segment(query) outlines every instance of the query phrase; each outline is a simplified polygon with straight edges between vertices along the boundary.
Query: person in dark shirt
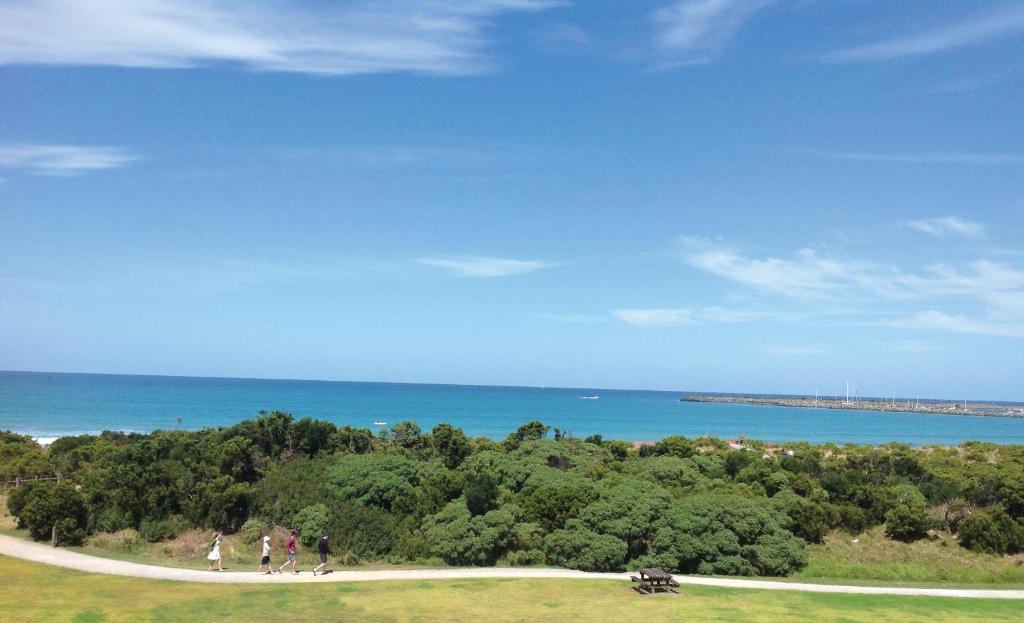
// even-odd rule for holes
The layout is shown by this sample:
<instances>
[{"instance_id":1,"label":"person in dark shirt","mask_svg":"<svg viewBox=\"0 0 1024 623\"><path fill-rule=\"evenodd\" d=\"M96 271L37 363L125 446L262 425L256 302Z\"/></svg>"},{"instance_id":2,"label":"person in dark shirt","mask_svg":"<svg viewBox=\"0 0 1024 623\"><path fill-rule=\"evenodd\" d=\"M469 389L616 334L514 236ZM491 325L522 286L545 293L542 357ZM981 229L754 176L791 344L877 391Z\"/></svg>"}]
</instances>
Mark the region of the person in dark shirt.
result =
<instances>
[{"instance_id":1,"label":"person in dark shirt","mask_svg":"<svg viewBox=\"0 0 1024 623\"><path fill-rule=\"evenodd\" d=\"M327 573L326 568L329 552L328 533L324 531L318 543L318 551L320 563L318 566L313 569L313 575L316 575L317 571L321 571L321 574Z\"/></svg>"}]
</instances>

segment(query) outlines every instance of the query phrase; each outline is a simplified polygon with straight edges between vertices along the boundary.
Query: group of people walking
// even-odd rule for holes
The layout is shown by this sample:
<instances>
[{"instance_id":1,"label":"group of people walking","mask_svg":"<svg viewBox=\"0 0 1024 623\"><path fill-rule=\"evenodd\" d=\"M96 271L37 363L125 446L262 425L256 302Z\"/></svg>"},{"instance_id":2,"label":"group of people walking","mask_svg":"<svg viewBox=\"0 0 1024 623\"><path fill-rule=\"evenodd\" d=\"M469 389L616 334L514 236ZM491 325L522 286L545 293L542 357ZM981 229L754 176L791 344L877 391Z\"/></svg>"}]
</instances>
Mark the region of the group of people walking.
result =
<instances>
[{"instance_id":1,"label":"group of people walking","mask_svg":"<svg viewBox=\"0 0 1024 623\"><path fill-rule=\"evenodd\" d=\"M276 573L283 573L285 568L290 566L292 575L298 575L297 565L298 543L298 530L291 530L286 546L287 561L280 566ZM262 550L260 561L256 571L259 574L270 575L275 573L271 560L271 538L268 534L261 537ZM209 564L209 571L223 571L222 560L220 549L224 535L217 531L211 544L211 550L207 557ZM318 572L322 574L328 573L327 567L329 552L329 534L325 531L321 536L317 545L320 564L313 568L312 572L315 577ZM264 567L268 568L265 572Z\"/></svg>"}]
</instances>

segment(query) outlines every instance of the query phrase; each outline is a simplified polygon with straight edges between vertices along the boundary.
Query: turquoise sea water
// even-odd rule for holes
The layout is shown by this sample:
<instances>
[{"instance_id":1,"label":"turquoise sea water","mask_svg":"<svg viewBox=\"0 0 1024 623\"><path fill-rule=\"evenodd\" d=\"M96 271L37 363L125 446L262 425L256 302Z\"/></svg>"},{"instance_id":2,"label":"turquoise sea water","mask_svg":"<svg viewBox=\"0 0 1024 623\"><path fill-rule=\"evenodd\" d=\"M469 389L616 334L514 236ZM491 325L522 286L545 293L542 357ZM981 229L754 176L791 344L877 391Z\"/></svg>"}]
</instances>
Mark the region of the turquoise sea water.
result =
<instances>
[{"instance_id":1,"label":"turquoise sea water","mask_svg":"<svg viewBox=\"0 0 1024 623\"><path fill-rule=\"evenodd\" d=\"M792 441L871 443L954 444L969 440L1024 444L1024 418L977 417L679 402L685 392L469 386L79 374L0 372L0 428L43 437L109 430L148 432L157 429L217 427L254 417L261 410L277 410L371 429L376 419L392 424L411 419L426 430L443 421L464 429L469 435L503 438L520 425L535 418L580 437L599 433L607 439L654 440L669 435L736 437L741 435L775 442ZM596 394L599 400L581 399Z\"/></svg>"}]
</instances>

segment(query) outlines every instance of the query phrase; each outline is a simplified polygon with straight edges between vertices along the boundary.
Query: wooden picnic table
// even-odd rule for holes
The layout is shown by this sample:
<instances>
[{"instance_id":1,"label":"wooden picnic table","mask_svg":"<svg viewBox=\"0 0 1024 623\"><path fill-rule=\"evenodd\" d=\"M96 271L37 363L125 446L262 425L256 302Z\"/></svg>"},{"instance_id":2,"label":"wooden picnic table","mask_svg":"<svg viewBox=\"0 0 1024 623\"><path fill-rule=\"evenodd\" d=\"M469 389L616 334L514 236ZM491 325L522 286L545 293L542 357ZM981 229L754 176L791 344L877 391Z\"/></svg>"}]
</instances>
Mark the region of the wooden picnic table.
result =
<instances>
[{"instance_id":1,"label":"wooden picnic table","mask_svg":"<svg viewBox=\"0 0 1024 623\"><path fill-rule=\"evenodd\" d=\"M672 575L659 568L642 568L637 570L638 576L631 576L631 580L638 584L638 590L643 593L665 592L670 591L674 593L679 585L673 578Z\"/></svg>"}]
</instances>

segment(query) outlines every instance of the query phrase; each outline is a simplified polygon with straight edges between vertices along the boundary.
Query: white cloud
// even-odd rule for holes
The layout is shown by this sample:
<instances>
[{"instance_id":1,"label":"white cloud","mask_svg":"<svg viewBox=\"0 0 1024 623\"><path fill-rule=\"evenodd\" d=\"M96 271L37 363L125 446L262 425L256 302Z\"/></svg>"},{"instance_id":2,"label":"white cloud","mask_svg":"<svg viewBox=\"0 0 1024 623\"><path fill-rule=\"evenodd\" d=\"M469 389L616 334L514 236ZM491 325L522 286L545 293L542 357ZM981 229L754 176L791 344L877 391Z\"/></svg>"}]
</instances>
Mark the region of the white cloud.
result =
<instances>
[{"instance_id":1,"label":"white cloud","mask_svg":"<svg viewBox=\"0 0 1024 623\"><path fill-rule=\"evenodd\" d=\"M751 258L726 247L712 244L698 239L687 238L682 241L686 250L682 259L686 263L721 277L765 291L796 298L826 298L840 291L854 287L874 287L880 275L874 275L875 269L868 263L850 260L839 260L821 257L815 250L807 248L799 250L793 259L772 258Z\"/></svg>"},{"instance_id":2,"label":"white cloud","mask_svg":"<svg viewBox=\"0 0 1024 623\"><path fill-rule=\"evenodd\" d=\"M694 309L686 308L645 308L619 309L613 310L612 314L620 320L637 327L656 327L679 326L710 323L744 323L762 319L783 318L782 314L752 310L739 310L712 306Z\"/></svg>"},{"instance_id":3,"label":"white cloud","mask_svg":"<svg viewBox=\"0 0 1024 623\"><path fill-rule=\"evenodd\" d=\"M981 224L954 216L946 216L927 219L911 220L905 224L914 230L934 236L942 237L950 234L973 238L981 236L985 227Z\"/></svg>"},{"instance_id":4,"label":"white cloud","mask_svg":"<svg viewBox=\"0 0 1024 623\"><path fill-rule=\"evenodd\" d=\"M962 333L994 336L1013 337L1024 337L1024 318L1020 318L1017 322L1011 322L1001 321L990 317L986 318L973 318L962 315L953 315L934 310L928 310L915 315L910 319L894 323L904 327L920 329L936 329Z\"/></svg>"},{"instance_id":5,"label":"white cloud","mask_svg":"<svg viewBox=\"0 0 1024 623\"><path fill-rule=\"evenodd\" d=\"M446 256L442 257L420 257L416 261L422 264L444 269L458 276L488 278L530 273L542 269L558 265L544 260L524 260L504 258L473 256Z\"/></svg>"},{"instance_id":6,"label":"white cloud","mask_svg":"<svg viewBox=\"0 0 1024 623\"><path fill-rule=\"evenodd\" d=\"M122 167L138 159L138 155L119 147L98 146L54 145L23 143L0 143L0 169L24 170L31 173L47 175L71 175L84 172Z\"/></svg>"},{"instance_id":7,"label":"white cloud","mask_svg":"<svg viewBox=\"0 0 1024 623\"><path fill-rule=\"evenodd\" d=\"M1024 268L990 260L977 260L958 266L942 263L929 265L916 272L905 271L895 266L860 260L827 258L810 249L799 250L792 258L752 257L709 241L683 238L683 262L733 282L769 294L805 302L850 302L852 314L856 305L882 306L919 301L951 301L963 305L981 308L982 312L974 317L931 310L911 314L912 320L878 320L876 324L993 335L1016 336L1024 334Z\"/></svg>"},{"instance_id":8,"label":"white cloud","mask_svg":"<svg viewBox=\"0 0 1024 623\"><path fill-rule=\"evenodd\" d=\"M984 42L1018 33L1024 32L1024 6L1018 5L1001 8L969 19L963 20L953 25L831 52L823 57L826 61L832 62L855 61L881 61L930 54Z\"/></svg>"},{"instance_id":9,"label":"white cloud","mask_svg":"<svg viewBox=\"0 0 1024 623\"><path fill-rule=\"evenodd\" d=\"M31 0L0 5L0 64L49 64L165 68L230 63L257 70L341 75L392 72L408 72L439 75L462 75L483 72L489 68L484 31L492 19L503 12L540 10L558 4L549 0L360 0L355 2L312 4L291 0L250 0L240 3L223 0Z\"/></svg>"},{"instance_id":10,"label":"white cloud","mask_svg":"<svg viewBox=\"0 0 1024 623\"><path fill-rule=\"evenodd\" d=\"M619 309L612 311L613 315L630 325L647 328L652 327L662 327L691 325L696 323L691 310L680 308L654 308L652 309Z\"/></svg>"},{"instance_id":11,"label":"white cloud","mask_svg":"<svg viewBox=\"0 0 1024 623\"><path fill-rule=\"evenodd\" d=\"M940 297L970 297L993 298L1000 294L1017 293L1024 290L1024 270L1009 264L987 260L976 260L959 267L938 263L927 266L919 273L906 272L897 267L863 260L822 257L815 249L799 249L792 258L765 257L761 258L750 257L738 251L700 239L683 238L682 262L735 282L763 291L799 299L826 299L842 294L861 297L869 295L882 299L918 299Z\"/></svg>"},{"instance_id":12,"label":"white cloud","mask_svg":"<svg viewBox=\"0 0 1024 623\"><path fill-rule=\"evenodd\" d=\"M777 0L678 0L654 13L654 20L657 27L656 40L659 50L665 57L665 66L675 66L705 63L715 59L745 21L761 10L773 4Z\"/></svg>"}]
</instances>

